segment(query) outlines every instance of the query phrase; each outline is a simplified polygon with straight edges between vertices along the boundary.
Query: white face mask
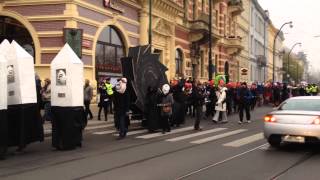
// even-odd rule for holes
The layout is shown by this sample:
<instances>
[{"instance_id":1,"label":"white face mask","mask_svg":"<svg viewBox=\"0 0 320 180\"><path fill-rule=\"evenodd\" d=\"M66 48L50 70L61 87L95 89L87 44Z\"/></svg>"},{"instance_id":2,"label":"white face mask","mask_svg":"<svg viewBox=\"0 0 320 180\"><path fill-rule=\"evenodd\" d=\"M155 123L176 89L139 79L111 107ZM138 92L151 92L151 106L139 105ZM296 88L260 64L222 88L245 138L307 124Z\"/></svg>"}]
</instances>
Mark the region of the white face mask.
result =
<instances>
[{"instance_id":1,"label":"white face mask","mask_svg":"<svg viewBox=\"0 0 320 180\"><path fill-rule=\"evenodd\" d=\"M118 93L123 94L125 92L126 88L126 82L125 84L126 80L124 83L121 79L116 85L116 90Z\"/></svg>"},{"instance_id":2,"label":"white face mask","mask_svg":"<svg viewBox=\"0 0 320 180\"><path fill-rule=\"evenodd\" d=\"M168 84L164 84L162 87L162 91L164 95L167 95L168 94L170 90L170 86Z\"/></svg>"}]
</instances>

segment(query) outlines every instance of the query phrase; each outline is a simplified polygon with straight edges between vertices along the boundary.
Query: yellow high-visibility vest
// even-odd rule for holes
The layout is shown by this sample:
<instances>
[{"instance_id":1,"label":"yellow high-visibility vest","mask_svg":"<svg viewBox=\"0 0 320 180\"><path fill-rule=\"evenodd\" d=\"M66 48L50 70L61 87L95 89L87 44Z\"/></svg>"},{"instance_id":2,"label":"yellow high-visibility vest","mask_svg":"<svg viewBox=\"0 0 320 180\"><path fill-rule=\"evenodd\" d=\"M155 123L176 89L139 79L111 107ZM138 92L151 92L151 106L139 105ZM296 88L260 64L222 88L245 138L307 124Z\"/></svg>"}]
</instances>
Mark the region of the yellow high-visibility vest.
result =
<instances>
[{"instance_id":1,"label":"yellow high-visibility vest","mask_svg":"<svg viewBox=\"0 0 320 180\"><path fill-rule=\"evenodd\" d=\"M112 84L108 83L105 84L106 90L108 95L113 95L113 93L114 93L112 88Z\"/></svg>"}]
</instances>

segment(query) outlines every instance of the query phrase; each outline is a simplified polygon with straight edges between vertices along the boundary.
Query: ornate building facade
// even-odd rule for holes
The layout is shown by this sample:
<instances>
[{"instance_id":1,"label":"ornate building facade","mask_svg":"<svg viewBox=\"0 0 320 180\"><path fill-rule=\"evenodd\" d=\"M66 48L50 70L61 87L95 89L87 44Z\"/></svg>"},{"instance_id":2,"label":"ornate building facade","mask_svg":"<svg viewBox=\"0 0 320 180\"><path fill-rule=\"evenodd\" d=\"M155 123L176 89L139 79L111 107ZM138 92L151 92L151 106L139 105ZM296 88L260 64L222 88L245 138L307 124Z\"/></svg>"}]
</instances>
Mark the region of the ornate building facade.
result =
<instances>
[{"instance_id":1,"label":"ornate building facade","mask_svg":"<svg viewBox=\"0 0 320 180\"><path fill-rule=\"evenodd\" d=\"M66 42L73 44L74 49L81 58L85 65L85 78L95 81L105 77L121 77L121 67L120 58L127 54L129 47L148 44L149 18L149 0L43 0L39 1L33 0L0 0L0 42L4 39L15 40L25 48L35 59L36 70L42 79L49 77L50 63ZM161 62L169 68L168 78L183 77L191 77L203 81L208 80L208 74L209 0L152 0L152 43L153 51L161 54ZM238 33L239 25L238 20L248 3L241 0L214 0L212 14L213 23L212 30L212 52L213 62L217 74L229 74L230 80L235 81L240 79L239 68L245 66L242 62L240 55L247 41L243 34Z\"/></svg>"}]
</instances>

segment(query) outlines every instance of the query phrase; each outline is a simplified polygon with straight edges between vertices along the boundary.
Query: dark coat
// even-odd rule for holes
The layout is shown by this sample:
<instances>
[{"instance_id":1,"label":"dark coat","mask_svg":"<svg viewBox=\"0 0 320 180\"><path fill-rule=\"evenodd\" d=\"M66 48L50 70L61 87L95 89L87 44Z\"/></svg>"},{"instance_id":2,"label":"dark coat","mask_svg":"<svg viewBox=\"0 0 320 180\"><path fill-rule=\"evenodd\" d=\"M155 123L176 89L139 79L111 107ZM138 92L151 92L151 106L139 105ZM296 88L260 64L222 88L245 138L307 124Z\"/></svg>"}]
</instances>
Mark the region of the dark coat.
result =
<instances>
[{"instance_id":1,"label":"dark coat","mask_svg":"<svg viewBox=\"0 0 320 180\"><path fill-rule=\"evenodd\" d=\"M159 128L160 122L160 110L157 106L158 103L159 105L160 99L159 94L156 89L149 89L147 96L145 107L145 117L147 120L147 125L149 130L152 131L156 130Z\"/></svg>"}]
</instances>

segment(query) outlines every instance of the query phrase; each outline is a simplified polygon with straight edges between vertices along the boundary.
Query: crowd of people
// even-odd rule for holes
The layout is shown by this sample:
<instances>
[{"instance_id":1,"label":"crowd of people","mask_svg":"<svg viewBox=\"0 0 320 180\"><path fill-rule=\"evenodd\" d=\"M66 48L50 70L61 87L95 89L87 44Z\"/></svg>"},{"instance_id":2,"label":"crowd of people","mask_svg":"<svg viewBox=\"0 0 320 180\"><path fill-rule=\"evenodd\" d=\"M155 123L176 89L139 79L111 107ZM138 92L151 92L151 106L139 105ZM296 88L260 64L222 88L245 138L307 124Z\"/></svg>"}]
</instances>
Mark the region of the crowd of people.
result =
<instances>
[{"instance_id":1,"label":"crowd of people","mask_svg":"<svg viewBox=\"0 0 320 180\"><path fill-rule=\"evenodd\" d=\"M192 80L179 79L181 80L171 80L170 85L164 85L161 89L149 88L148 93L145 111L145 117L147 121L147 126L150 132L155 132L159 127L163 133L169 132L171 127L177 127L185 123L186 116L190 116L195 118L194 125L194 130L201 130L200 123L201 119L211 119L213 123L227 123L229 114L239 113L239 124L244 123L244 116L245 114L247 124L251 122L251 116L250 112L256 107L272 105L273 107L280 105L280 103L293 96L301 96L316 95L319 93L319 89L315 84L294 86L289 86L284 83L253 83L249 85L245 82L233 82L225 83L224 79L218 82L210 81L204 83L191 81ZM173 100L169 100L168 96L172 97ZM171 126L168 127L168 122ZM168 94L168 89L170 89Z\"/></svg>"},{"instance_id":2,"label":"crowd of people","mask_svg":"<svg viewBox=\"0 0 320 180\"><path fill-rule=\"evenodd\" d=\"M212 81L204 82L181 79L179 80L171 80L169 84L164 84L161 88L149 87L148 89L143 116L146 122L145 125L151 133L161 129L163 133L170 132L172 127L178 127L185 122L186 116L190 116L195 118L194 125L194 130L201 130L200 123L201 119L211 119L213 123L227 123L229 114L239 113L239 124L244 123L244 115L247 123L251 123L251 111L258 107L265 105L277 106L282 102L290 97L295 96L317 95L320 89L314 84L294 86L289 86L284 83L254 83L248 84L245 82L230 82L226 83L223 79L217 82ZM122 138L126 136L128 129L129 121L130 93L128 93L126 88L127 78L118 78L116 85L111 85L110 78L106 78L98 84L98 120L101 120L102 112L104 113L104 121L108 121L108 114L114 114L115 127L119 130L119 137ZM51 96L50 79L45 79L43 87L39 87L39 95L42 101L42 106L44 110L43 120L51 121L51 105L50 100ZM84 86L84 105L86 118L90 120L93 116L89 106L93 98L93 88L87 79Z\"/></svg>"}]
</instances>

